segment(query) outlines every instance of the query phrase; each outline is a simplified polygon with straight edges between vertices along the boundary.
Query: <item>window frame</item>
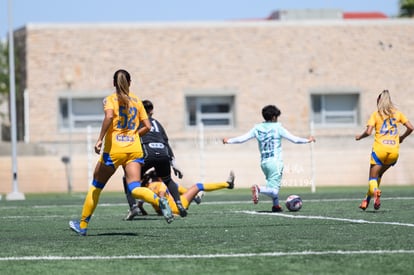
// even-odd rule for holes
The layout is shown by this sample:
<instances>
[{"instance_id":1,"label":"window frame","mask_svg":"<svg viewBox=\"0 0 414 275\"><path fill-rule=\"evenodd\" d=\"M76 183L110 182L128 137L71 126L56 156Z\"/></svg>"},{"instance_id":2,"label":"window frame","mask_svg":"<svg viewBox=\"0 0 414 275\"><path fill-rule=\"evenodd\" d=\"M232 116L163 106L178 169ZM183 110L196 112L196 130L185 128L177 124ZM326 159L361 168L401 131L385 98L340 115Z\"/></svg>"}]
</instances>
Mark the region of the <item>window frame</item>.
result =
<instances>
[{"instance_id":1,"label":"window frame","mask_svg":"<svg viewBox=\"0 0 414 275\"><path fill-rule=\"evenodd\" d=\"M325 90L314 90L310 92L310 98L309 96L310 104L311 120L315 127L325 128L346 127L356 127L360 125L361 109L360 111L361 94L359 90L350 89L327 89ZM327 107L327 96L350 96L352 101L356 101L353 104L353 109L345 110L332 110L332 108ZM318 96L320 97L320 121L315 121L315 115L316 113L314 107L315 103L314 98ZM328 122L329 118L334 118L332 117L336 117L340 120L341 118L345 119L351 116L352 122Z\"/></svg>"},{"instance_id":2,"label":"window frame","mask_svg":"<svg viewBox=\"0 0 414 275\"><path fill-rule=\"evenodd\" d=\"M94 126L92 125L91 129L94 131L99 131L104 117L103 110L103 100L107 95L107 93L97 94L84 93L80 94L74 94L69 92L65 92L57 95L58 123L58 128L60 132L67 132L71 131L76 132L84 132L87 128L87 126L81 127L76 126L77 123L81 123L87 121L93 121ZM73 105L74 101L83 99L88 100L96 100L99 105L99 113L88 115L82 114L78 114L74 113L74 109ZM62 108L65 103L67 107L66 112ZM98 104L94 108L98 109ZM68 117L65 117L64 113L67 113L66 116Z\"/></svg>"},{"instance_id":3,"label":"window frame","mask_svg":"<svg viewBox=\"0 0 414 275\"><path fill-rule=\"evenodd\" d=\"M192 129L198 127L200 122L203 120L226 120L230 123L221 125L219 124L215 124L211 125L207 123L203 123L203 127L207 129L233 129L235 126L235 95L231 93L219 93L214 93L198 94L190 93L186 94L184 99L185 105L185 124L186 128ZM210 104L224 104L228 106L228 112L202 112L202 107ZM194 117L195 124L192 124L191 116L195 116ZM192 108L196 108L195 109L192 114L190 113ZM194 101L193 103L189 101Z\"/></svg>"}]
</instances>

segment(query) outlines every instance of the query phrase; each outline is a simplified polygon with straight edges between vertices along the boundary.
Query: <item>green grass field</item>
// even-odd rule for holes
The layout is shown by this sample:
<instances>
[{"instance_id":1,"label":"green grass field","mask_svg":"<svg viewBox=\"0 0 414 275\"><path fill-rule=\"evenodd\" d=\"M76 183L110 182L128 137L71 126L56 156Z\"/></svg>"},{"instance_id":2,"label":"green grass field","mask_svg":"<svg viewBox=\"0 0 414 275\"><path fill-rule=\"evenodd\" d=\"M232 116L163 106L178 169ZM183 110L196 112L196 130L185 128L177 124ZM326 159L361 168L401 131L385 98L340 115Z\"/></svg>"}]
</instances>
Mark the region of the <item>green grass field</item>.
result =
<instances>
[{"instance_id":1,"label":"green grass field","mask_svg":"<svg viewBox=\"0 0 414 275\"><path fill-rule=\"evenodd\" d=\"M68 220L79 218L85 194L26 194L26 201L0 201L0 274L200 274L414 274L414 189L410 187L383 187L382 205L380 210L374 212L372 205L364 212L358 208L366 187L340 188L318 188L316 193L297 188L283 188L281 194L283 199L292 194L300 194L305 204L299 212L270 213L271 201L262 196L258 205L253 205L250 199L250 191L246 189L224 190L206 193L201 205L191 204L187 218L178 217L169 225L146 204L149 215L132 221L122 221L128 210L123 194L106 192L102 193L100 202L90 223L87 237L78 236L68 228Z\"/></svg>"}]
</instances>

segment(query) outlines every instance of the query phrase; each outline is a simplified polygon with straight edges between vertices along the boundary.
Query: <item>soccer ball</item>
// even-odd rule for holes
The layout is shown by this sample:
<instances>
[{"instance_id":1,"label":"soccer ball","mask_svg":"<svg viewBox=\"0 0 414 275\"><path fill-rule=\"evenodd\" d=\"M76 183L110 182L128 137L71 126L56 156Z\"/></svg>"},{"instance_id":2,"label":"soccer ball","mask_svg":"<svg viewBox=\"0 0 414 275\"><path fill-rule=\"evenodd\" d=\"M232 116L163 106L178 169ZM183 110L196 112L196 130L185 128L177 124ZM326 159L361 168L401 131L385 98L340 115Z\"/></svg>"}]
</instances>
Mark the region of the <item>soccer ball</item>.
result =
<instances>
[{"instance_id":1,"label":"soccer ball","mask_svg":"<svg viewBox=\"0 0 414 275\"><path fill-rule=\"evenodd\" d=\"M285 204L288 210L291 211L299 211L302 207L303 203L301 197L297 195L290 195L286 200Z\"/></svg>"}]
</instances>

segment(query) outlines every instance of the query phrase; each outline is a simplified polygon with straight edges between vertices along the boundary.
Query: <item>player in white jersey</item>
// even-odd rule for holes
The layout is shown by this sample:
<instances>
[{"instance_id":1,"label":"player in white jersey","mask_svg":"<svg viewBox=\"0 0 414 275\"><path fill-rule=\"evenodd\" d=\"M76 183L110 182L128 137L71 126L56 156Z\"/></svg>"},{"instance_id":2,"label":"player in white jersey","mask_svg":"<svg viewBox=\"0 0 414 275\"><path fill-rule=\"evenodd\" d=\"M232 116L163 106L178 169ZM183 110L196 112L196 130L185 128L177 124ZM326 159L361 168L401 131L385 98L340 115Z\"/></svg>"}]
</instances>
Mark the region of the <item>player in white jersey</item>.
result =
<instances>
[{"instance_id":1,"label":"player in white jersey","mask_svg":"<svg viewBox=\"0 0 414 275\"><path fill-rule=\"evenodd\" d=\"M256 138L261 156L261 168L266 178L266 186L253 185L251 188L252 192L252 199L255 205L259 200L259 192L272 198L273 203L272 208L272 212L279 212L283 210L279 203L279 191L281 187L281 182L284 166L283 161L281 140L284 138L294 143L300 144L314 142L315 138L312 136L305 138L298 137L293 135L287 130L277 120L281 113L279 109L273 105L267 105L262 110L262 115L265 121L254 126L250 131L243 135L232 138L223 138L223 144L230 144L243 143L251 139Z\"/></svg>"}]
</instances>

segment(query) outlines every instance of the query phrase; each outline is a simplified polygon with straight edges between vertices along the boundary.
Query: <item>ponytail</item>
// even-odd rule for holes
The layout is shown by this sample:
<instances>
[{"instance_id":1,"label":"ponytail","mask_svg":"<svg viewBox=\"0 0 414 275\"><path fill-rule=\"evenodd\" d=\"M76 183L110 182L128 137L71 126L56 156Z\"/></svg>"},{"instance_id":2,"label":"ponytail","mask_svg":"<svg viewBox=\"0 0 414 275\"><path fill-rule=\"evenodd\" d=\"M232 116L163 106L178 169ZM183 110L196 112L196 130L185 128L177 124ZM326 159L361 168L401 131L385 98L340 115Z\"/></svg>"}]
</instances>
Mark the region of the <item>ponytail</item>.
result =
<instances>
[{"instance_id":1,"label":"ponytail","mask_svg":"<svg viewBox=\"0 0 414 275\"><path fill-rule=\"evenodd\" d=\"M125 70L121 69L114 73L113 82L113 83L116 88L116 92L118 96L119 105L122 105L128 107L129 105L129 88L131 80L130 74Z\"/></svg>"},{"instance_id":2,"label":"ponytail","mask_svg":"<svg viewBox=\"0 0 414 275\"><path fill-rule=\"evenodd\" d=\"M395 109L395 107L392 101L391 100L390 94L388 90L383 90L377 99L377 106L379 114L384 118L391 117Z\"/></svg>"}]
</instances>

